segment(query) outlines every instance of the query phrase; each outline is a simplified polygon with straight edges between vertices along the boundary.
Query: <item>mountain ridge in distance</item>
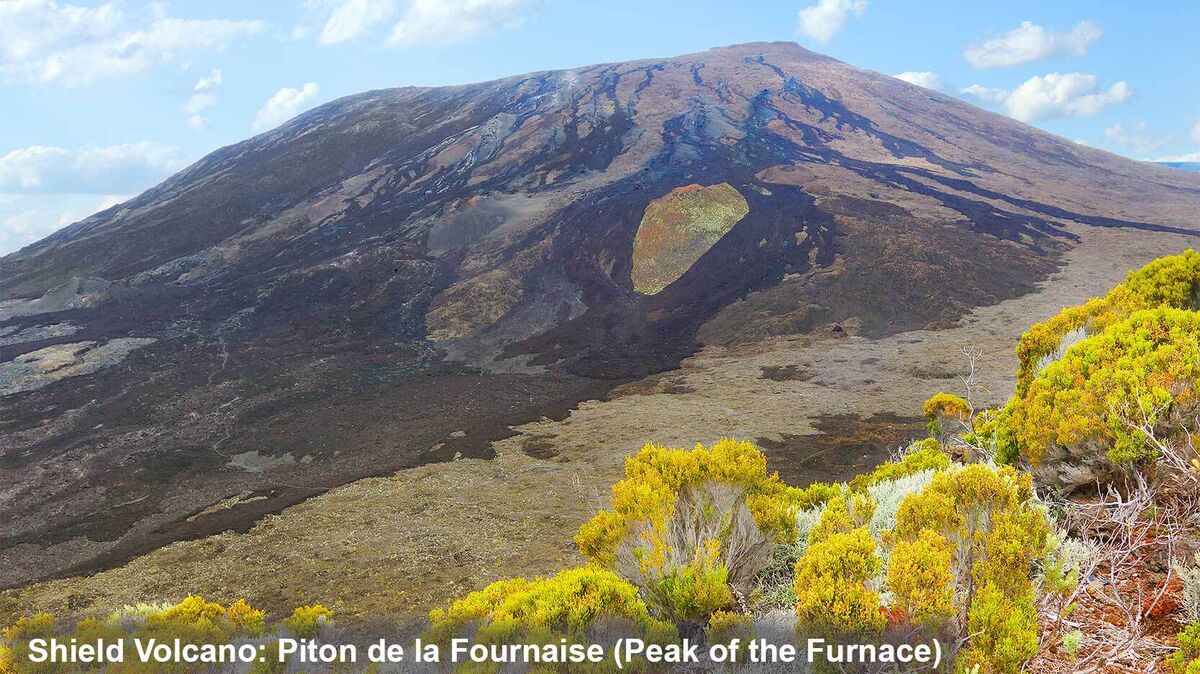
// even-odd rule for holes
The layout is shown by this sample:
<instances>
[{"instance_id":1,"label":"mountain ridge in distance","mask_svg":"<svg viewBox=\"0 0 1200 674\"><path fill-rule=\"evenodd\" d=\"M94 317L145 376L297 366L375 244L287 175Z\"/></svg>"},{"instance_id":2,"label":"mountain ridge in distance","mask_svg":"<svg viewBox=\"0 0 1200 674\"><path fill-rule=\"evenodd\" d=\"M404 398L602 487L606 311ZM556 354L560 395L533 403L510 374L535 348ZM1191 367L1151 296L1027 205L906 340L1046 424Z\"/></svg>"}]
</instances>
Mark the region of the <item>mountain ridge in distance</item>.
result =
<instances>
[{"instance_id":1,"label":"mountain ridge in distance","mask_svg":"<svg viewBox=\"0 0 1200 674\"><path fill-rule=\"evenodd\" d=\"M701 348L737 350L776 339L849 336L868 340L948 328L970 311L1034 293L1090 241L1130 233L1174 242L1195 237L1200 176L1128 160L1076 144L945 96L784 43L754 43L677 57L549 71L462 86L379 90L338 99L251 139L220 149L146 193L0 259L0 470L13 479L0 504L14 516L0 526L0 585L111 567L171 542L251 527L263 517L354 480L459 458L491 459L510 428L545 417L562 418L579 403L672 371ZM667 283L635 288L633 270L647 260L668 260ZM791 450L779 449L771 458L786 470ZM647 258L634 251L643 230Z\"/></svg>"}]
</instances>

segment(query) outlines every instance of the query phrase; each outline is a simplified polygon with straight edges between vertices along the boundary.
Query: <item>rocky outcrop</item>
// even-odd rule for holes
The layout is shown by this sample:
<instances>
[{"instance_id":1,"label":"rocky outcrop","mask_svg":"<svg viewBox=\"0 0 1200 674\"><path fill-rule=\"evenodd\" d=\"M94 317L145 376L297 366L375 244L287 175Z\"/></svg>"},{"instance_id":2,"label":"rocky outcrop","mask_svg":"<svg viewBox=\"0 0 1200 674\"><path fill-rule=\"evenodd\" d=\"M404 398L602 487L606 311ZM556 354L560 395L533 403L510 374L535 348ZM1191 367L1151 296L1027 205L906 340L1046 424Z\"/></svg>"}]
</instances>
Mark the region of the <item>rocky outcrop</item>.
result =
<instances>
[{"instance_id":1,"label":"rocky outcrop","mask_svg":"<svg viewBox=\"0 0 1200 674\"><path fill-rule=\"evenodd\" d=\"M707 187L694 184L674 189L666 195L651 202L646 209L634 238L631 278L636 292L646 295L657 294L684 274L749 212L749 207L744 197L727 182Z\"/></svg>"},{"instance_id":2,"label":"rocky outcrop","mask_svg":"<svg viewBox=\"0 0 1200 674\"><path fill-rule=\"evenodd\" d=\"M117 338L102 344L89 341L61 344L47 347L18 356L11 361L0 364L0 397L41 388L62 379L89 374L120 362L133 351L156 342L154 338Z\"/></svg>"}]
</instances>

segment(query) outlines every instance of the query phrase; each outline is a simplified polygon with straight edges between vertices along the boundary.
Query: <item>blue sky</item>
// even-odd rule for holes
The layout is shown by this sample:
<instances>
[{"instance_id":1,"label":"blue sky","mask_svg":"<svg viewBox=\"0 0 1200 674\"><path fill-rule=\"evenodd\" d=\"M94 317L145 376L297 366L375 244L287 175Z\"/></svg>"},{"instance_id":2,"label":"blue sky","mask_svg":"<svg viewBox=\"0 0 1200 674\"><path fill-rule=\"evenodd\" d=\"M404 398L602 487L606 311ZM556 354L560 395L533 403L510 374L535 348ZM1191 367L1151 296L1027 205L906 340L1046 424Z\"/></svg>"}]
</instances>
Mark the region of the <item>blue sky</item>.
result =
<instances>
[{"instance_id":1,"label":"blue sky","mask_svg":"<svg viewBox=\"0 0 1200 674\"><path fill-rule=\"evenodd\" d=\"M14 250L98 209L130 197L217 147L238 141L320 103L370 88L473 82L530 71L677 54L748 41L792 40L850 63L934 87L1066 137L1138 159L1200 160L1200 0L1165 0L1155 3L930 0L653 1L649 0L297 0L184 2L0 0L0 254Z\"/></svg>"}]
</instances>

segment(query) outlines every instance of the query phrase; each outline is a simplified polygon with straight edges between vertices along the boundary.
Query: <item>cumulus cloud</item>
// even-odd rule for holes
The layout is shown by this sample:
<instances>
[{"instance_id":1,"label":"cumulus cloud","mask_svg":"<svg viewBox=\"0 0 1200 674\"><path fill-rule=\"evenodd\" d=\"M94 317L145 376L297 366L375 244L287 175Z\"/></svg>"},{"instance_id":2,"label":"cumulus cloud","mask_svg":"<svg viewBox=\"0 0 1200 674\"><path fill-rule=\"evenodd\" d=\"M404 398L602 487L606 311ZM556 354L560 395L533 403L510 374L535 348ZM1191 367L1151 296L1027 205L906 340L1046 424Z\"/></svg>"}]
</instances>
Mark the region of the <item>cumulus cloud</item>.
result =
<instances>
[{"instance_id":1,"label":"cumulus cloud","mask_svg":"<svg viewBox=\"0 0 1200 674\"><path fill-rule=\"evenodd\" d=\"M934 72L926 71L908 71L894 75L895 79L896 78L915 85L936 91L944 91L946 86L944 80Z\"/></svg>"},{"instance_id":2,"label":"cumulus cloud","mask_svg":"<svg viewBox=\"0 0 1200 674\"><path fill-rule=\"evenodd\" d=\"M0 157L0 193L16 194L43 193L75 193L98 194L124 193L140 191L184 167L186 163L178 148L151 142L125 144L94 147L76 150L52 146L31 146L14 150Z\"/></svg>"},{"instance_id":3,"label":"cumulus cloud","mask_svg":"<svg viewBox=\"0 0 1200 674\"><path fill-rule=\"evenodd\" d=\"M52 146L31 146L17 149L0 156L0 256L44 237L59 228L126 200L184 167L186 162L181 152L173 147L151 142L125 144L74 149Z\"/></svg>"},{"instance_id":4,"label":"cumulus cloud","mask_svg":"<svg viewBox=\"0 0 1200 674\"><path fill-rule=\"evenodd\" d=\"M125 144L74 149L52 146L31 146L17 149L0 156L0 256L40 239L66 225L125 201L184 167L187 163L181 152L173 147L151 142Z\"/></svg>"},{"instance_id":5,"label":"cumulus cloud","mask_svg":"<svg viewBox=\"0 0 1200 674\"><path fill-rule=\"evenodd\" d=\"M826 43L845 26L848 19L852 17L860 17L865 11L868 5L867 0L819 0L816 4L800 9L798 15L797 33L821 43Z\"/></svg>"},{"instance_id":6,"label":"cumulus cloud","mask_svg":"<svg viewBox=\"0 0 1200 674\"><path fill-rule=\"evenodd\" d=\"M209 75L200 78L194 85L192 94L184 105L184 111L187 116L187 121L190 126L198 130L207 129L208 119L201 113L217 104L217 95L222 83L222 71L214 68Z\"/></svg>"},{"instance_id":7,"label":"cumulus cloud","mask_svg":"<svg viewBox=\"0 0 1200 674\"><path fill-rule=\"evenodd\" d=\"M1069 31L1063 32L1052 31L1026 20L1018 28L970 45L964 51L964 56L974 68L990 68L1011 66L1056 57L1084 55L1089 47L1103 35L1100 27L1091 21L1082 21Z\"/></svg>"},{"instance_id":8,"label":"cumulus cloud","mask_svg":"<svg viewBox=\"0 0 1200 674\"><path fill-rule=\"evenodd\" d=\"M11 0L0 3L0 73L10 80L37 82L60 82L70 85L86 84L102 78L136 73L155 65L182 62L198 53L222 50L235 39L261 32L267 27L264 22L217 19L179 19L166 16L161 5L152 5L150 10L132 16L125 13L118 3L110 2L94 7L85 7L45 0Z\"/></svg>"},{"instance_id":9,"label":"cumulus cloud","mask_svg":"<svg viewBox=\"0 0 1200 674\"><path fill-rule=\"evenodd\" d=\"M1118 122L1106 128L1105 133L1105 140L1110 144L1129 148L1138 153L1145 154L1162 148L1172 143L1174 139L1168 134L1157 133L1151 130L1145 121L1139 121L1129 126Z\"/></svg>"},{"instance_id":10,"label":"cumulus cloud","mask_svg":"<svg viewBox=\"0 0 1200 674\"><path fill-rule=\"evenodd\" d=\"M1129 100L1133 93L1125 81L1120 81L1105 89L1101 88L1097 76L1084 73L1050 73L1043 76L1033 76L1014 89L1008 90L974 85L964 88L963 92L974 96L985 102L1001 106L1008 115L1018 120L1030 123L1057 117L1084 117L1091 116L1106 108Z\"/></svg>"},{"instance_id":11,"label":"cumulus cloud","mask_svg":"<svg viewBox=\"0 0 1200 674\"><path fill-rule=\"evenodd\" d=\"M1184 154L1164 156L1149 160L1150 161L1158 162L1189 163L1200 163L1200 152L1193 152Z\"/></svg>"},{"instance_id":12,"label":"cumulus cloud","mask_svg":"<svg viewBox=\"0 0 1200 674\"><path fill-rule=\"evenodd\" d=\"M974 96L985 102L995 104L1003 104L1012 93L1008 90L987 87L979 85L971 85L960 90L963 92Z\"/></svg>"},{"instance_id":13,"label":"cumulus cloud","mask_svg":"<svg viewBox=\"0 0 1200 674\"><path fill-rule=\"evenodd\" d=\"M332 8L318 38L318 43L324 45L335 44L355 39L367 35L394 15L396 8L395 0L343 0Z\"/></svg>"},{"instance_id":14,"label":"cumulus cloud","mask_svg":"<svg viewBox=\"0 0 1200 674\"><path fill-rule=\"evenodd\" d=\"M532 4L526 0L413 0L400 20L393 28L387 44L403 47L429 45L441 45L462 43L490 33L519 27L526 22L525 12Z\"/></svg>"},{"instance_id":15,"label":"cumulus cloud","mask_svg":"<svg viewBox=\"0 0 1200 674\"><path fill-rule=\"evenodd\" d=\"M305 35L316 32L318 45L332 45L383 34L389 47L410 47L461 43L492 33L518 27L526 21L529 14L542 0L307 0L305 6L317 19L315 30L297 28L292 35Z\"/></svg>"},{"instance_id":16,"label":"cumulus cloud","mask_svg":"<svg viewBox=\"0 0 1200 674\"><path fill-rule=\"evenodd\" d=\"M13 195L0 193L0 257L43 238L60 228L129 199L128 195L60 194Z\"/></svg>"},{"instance_id":17,"label":"cumulus cloud","mask_svg":"<svg viewBox=\"0 0 1200 674\"><path fill-rule=\"evenodd\" d=\"M301 88L284 87L271 96L258 112L251 127L256 131L260 131L273 128L297 115L308 107L308 103L319 93L319 86L314 82L307 82Z\"/></svg>"}]
</instances>

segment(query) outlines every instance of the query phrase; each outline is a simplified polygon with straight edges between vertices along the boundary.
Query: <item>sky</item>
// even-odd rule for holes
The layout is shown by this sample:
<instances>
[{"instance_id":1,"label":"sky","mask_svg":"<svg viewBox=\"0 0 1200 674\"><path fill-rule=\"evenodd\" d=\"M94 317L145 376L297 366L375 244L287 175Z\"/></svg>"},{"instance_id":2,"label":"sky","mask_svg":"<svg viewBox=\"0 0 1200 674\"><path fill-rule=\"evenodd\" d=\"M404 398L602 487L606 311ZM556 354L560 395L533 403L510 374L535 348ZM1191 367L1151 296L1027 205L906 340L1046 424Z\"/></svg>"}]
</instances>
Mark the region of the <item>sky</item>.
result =
<instances>
[{"instance_id":1,"label":"sky","mask_svg":"<svg viewBox=\"0 0 1200 674\"><path fill-rule=\"evenodd\" d=\"M525 72L688 53L742 42L789 40L847 62L939 90L1070 139L1137 159L1200 162L1200 0L1161 0L1156 2L897 0L285 0L212 0L184 2L0 0L0 256L38 240L60 227L136 195L212 151L271 128L316 105L363 90L408 85L440 85L482 81Z\"/></svg>"}]
</instances>

